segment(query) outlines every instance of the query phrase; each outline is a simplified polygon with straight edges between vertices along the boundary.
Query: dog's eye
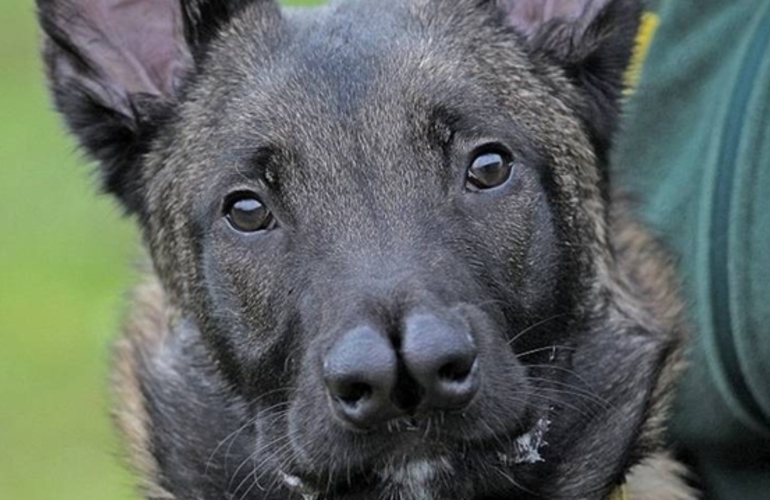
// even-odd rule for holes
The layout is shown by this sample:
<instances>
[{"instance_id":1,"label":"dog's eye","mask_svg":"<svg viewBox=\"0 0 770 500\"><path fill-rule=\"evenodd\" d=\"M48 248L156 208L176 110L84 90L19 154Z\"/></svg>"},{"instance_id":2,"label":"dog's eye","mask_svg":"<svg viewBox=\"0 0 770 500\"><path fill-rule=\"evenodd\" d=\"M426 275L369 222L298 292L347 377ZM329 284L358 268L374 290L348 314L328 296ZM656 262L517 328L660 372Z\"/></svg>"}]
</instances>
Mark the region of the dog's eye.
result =
<instances>
[{"instance_id":1,"label":"dog's eye","mask_svg":"<svg viewBox=\"0 0 770 500\"><path fill-rule=\"evenodd\" d=\"M510 178L514 165L514 160L511 154L503 152L487 152L477 155L468 169L467 178L467 186L469 190L474 191L486 190L501 186Z\"/></svg>"},{"instance_id":2,"label":"dog's eye","mask_svg":"<svg viewBox=\"0 0 770 500\"><path fill-rule=\"evenodd\" d=\"M227 203L225 210L225 216L231 227L238 231L246 233L251 233L270 229L274 227L275 221L271 212L254 196L246 194L246 195L237 196Z\"/></svg>"}]
</instances>

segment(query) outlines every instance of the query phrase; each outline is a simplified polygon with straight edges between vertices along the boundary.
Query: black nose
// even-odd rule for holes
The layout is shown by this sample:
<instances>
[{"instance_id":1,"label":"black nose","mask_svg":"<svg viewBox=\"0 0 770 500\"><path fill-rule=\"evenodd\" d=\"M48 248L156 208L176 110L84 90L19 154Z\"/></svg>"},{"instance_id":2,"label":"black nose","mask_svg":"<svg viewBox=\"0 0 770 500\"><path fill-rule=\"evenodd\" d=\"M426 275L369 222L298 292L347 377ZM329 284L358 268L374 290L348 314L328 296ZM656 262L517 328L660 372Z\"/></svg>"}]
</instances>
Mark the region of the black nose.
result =
<instances>
[{"instance_id":1,"label":"black nose","mask_svg":"<svg viewBox=\"0 0 770 500\"><path fill-rule=\"evenodd\" d=\"M370 326L362 326L347 332L337 341L324 359L323 369L324 379L336 414L341 418L359 427L365 427L392 419L401 413L392 403L390 397L396 382L398 365L396 353L386 337Z\"/></svg>"},{"instance_id":2,"label":"black nose","mask_svg":"<svg viewBox=\"0 0 770 500\"><path fill-rule=\"evenodd\" d=\"M477 356L478 352L470 332L460 325L450 323L431 314L414 314L406 319L401 348L403 361L409 373L420 385L424 391L424 406L434 409L462 409L468 405L479 390L480 380Z\"/></svg>"}]
</instances>

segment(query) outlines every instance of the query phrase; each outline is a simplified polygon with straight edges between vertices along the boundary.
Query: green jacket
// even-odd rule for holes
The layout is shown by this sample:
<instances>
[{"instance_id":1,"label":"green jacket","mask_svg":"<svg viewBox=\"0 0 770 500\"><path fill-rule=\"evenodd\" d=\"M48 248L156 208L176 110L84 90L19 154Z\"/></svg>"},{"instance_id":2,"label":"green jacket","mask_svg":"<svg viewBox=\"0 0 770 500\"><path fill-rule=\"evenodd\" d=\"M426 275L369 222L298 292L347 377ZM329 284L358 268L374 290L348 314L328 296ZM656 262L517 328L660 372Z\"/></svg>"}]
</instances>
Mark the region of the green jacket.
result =
<instances>
[{"instance_id":1,"label":"green jacket","mask_svg":"<svg viewBox=\"0 0 770 500\"><path fill-rule=\"evenodd\" d=\"M641 199L640 213L678 257L691 319L697 333L690 357L690 371L680 392L671 437L691 459L711 500L770 500L770 0L662 0L649 6L661 18L636 90L628 104L624 127L612 161L620 184Z\"/></svg>"}]
</instances>

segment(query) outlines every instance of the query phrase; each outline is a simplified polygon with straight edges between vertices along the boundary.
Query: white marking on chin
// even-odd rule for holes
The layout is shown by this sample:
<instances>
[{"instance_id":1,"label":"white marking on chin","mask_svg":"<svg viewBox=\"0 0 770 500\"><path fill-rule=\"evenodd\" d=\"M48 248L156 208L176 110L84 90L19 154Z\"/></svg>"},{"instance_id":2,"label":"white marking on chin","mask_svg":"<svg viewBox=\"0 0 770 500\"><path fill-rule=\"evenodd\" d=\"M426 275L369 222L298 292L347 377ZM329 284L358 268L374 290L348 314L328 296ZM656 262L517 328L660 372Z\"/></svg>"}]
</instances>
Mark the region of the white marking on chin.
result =
<instances>
[{"instance_id":1,"label":"white marking on chin","mask_svg":"<svg viewBox=\"0 0 770 500\"><path fill-rule=\"evenodd\" d=\"M300 494L304 500L316 500L318 495L310 491L310 490L300 478L292 475L290 475L281 471L280 474L283 481L286 486L291 490L295 492Z\"/></svg>"},{"instance_id":2,"label":"white marking on chin","mask_svg":"<svg viewBox=\"0 0 770 500\"><path fill-rule=\"evenodd\" d=\"M381 479L393 489L400 493L399 498L407 498L415 500L441 500L434 498L431 485L438 475L452 472L452 466L445 458L434 460L427 460L423 459L411 461L399 466L389 466L380 473Z\"/></svg>"}]
</instances>

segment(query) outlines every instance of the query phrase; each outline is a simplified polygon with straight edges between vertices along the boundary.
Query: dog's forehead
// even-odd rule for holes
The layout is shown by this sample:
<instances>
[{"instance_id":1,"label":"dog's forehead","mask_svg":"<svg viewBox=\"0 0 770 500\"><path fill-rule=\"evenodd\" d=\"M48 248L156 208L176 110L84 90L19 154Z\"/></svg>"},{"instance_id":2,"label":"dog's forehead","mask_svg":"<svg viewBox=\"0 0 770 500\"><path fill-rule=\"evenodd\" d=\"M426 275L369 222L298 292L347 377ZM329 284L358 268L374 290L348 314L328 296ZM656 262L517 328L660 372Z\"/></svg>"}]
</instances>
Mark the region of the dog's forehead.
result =
<instances>
[{"instance_id":1,"label":"dog's forehead","mask_svg":"<svg viewBox=\"0 0 770 500\"><path fill-rule=\"evenodd\" d=\"M396 88L414 85L414 70L425 49L423 35L403 8L383 9L382 3L370 7L362 2L348 2L316 12L289 13L286 20L288 33L286 45L279 49L277 64L279 76L277 88L278 92L291 92L296 101L309 115L351 119L379 103L383 92L387 92L391 102L396 96L407 97L402 93L391 92Z\"/></svg>"},{"instance_id":2,"label":"dog's forehead","mask_svg":"<svg viewBox=\"0 0 770 500\"><path fill-rule=\"evenodd\" d=\"M338 3L310 10L288 10L279 24L267 27L255 16L243 15L213 49L206 76L198 89L200 97L189 116L193 122L212 117L211 109L226 120L217 119L215 129L232 137L240 132L261 136L267 142L311 146L320 133L338 134L366 132L371 141L410 121L403 115L423 116L433 107L447 103L458 107L481 100L479 93L483 90L467 77L473 58L468 56L467 37L453 37L449 19L440 19L441 13L421 7L422 3L409 1L375 2L363 0Z\"/></svg>"},{"instance_id":3,"label":"dog's forehead","mask_svg":"<svg viewBox=\"0 0 770 500\"><path fill-rule=\"evenodd\" d=\"M420 31L414 21L414 9L406 8L402 2L396 1L392 3L356 1L348 1L319 7L312 9L288 9L283 12L284 29L290 33L292 53L306 62L310 59L318 59L312 62L347 59L358 61L369 58L380 59L381 55L394 50L406 41L410 35L417 35Z\"/></svg>"}]
</instances>

